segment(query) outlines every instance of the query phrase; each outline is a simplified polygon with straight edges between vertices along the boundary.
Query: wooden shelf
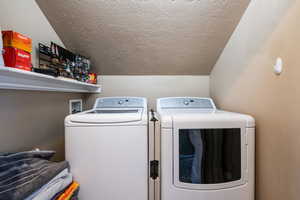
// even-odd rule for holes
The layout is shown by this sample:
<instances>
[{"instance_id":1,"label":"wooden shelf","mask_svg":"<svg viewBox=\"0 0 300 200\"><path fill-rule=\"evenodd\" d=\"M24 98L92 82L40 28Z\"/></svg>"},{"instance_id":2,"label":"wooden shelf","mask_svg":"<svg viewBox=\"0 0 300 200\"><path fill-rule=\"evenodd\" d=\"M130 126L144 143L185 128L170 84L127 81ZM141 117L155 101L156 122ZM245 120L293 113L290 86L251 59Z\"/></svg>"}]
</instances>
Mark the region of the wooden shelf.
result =
<instances>
[{"instance_id":1,"label":"wooden shelf","mask_svg":"<svg viewBox=\"0 0 300 200\"><path fill-rule=\"evenodd\" d=\"M52 91L61 92L84 93L101 93L101 86L93 84L85 83L75 80L58 77L54 77L34 72L26 71L18 69L2 66L0 66L0 89L28 90L41 91Z\"/></svg>"}]
</instances>

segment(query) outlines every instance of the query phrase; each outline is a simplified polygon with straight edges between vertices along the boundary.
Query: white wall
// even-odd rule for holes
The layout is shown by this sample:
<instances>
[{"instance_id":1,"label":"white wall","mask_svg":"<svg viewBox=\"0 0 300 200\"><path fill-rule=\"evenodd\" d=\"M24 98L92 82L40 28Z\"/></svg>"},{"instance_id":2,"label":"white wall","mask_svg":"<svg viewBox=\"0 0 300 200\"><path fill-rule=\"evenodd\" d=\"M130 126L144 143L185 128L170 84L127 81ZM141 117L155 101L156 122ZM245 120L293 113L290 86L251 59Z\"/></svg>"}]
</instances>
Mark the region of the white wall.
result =
<instances>
[{"instance_id":1,"label":"white wall","mask_svg":"<svg viewBox=\"0 0 300 200\"><path fill-rule=\"evenodd\" d=\"M190 96L209 97L209 76L101 76L100 82L103 86L103 92L99 95L94 95L88 98L87 104L88 108L92 106L94 102L96 97L117 96L139 96L148 98L149 104L149 108L155 108L155 100L156 98L172 96Z\"/></svg>"},{"instance_id":2,"label":"white wall","mask_svg":"<svg viewBox=\"0 0 300 200\"><path fill-rule=\"evenodd\" d=\"M218 105L223 109L252 114L256 119L256 200L299 200L300 176L300 131L299 126L300 118L299 114L300 108L300 62L299 58L300 52L300 0L252 0L249 7L214 68L211 75L211 93ZM282 75L278 76L273 73L273 67L278 56L283 59L284 67Z\"/></svg>"},{"instance_id":3,"label":"white wall","mask_svg":"<svg viewBox=\"0 0 300 200\"><path fill-rule=\"evenodd\" d=\"M52 41L62 46L64 46L62 42L35 1L33 0L0 0L0 26L2 30L13 30L29 37L33 40L32 62L35 67L38 63L36 58L37 54L36 50L39 42L43 43L48 44Z\"/></svg>"}]
</instances>

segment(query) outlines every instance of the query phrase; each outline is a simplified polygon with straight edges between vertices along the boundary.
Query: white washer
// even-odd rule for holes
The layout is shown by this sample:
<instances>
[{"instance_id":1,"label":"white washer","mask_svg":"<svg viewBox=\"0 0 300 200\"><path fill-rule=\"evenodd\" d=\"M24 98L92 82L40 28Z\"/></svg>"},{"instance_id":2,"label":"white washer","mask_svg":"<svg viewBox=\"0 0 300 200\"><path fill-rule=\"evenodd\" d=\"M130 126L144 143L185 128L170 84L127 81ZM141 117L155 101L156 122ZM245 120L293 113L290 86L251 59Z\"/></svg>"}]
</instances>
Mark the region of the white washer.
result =
<instances>
[{"instance_id":1,"label":"white washer","mask_svg":"<svg viewBox=\"0 0 300 200\"><path fill-rule=\"evenodd\" d=\"M66 160L69 161L74 179L79 182L80 186L79 198L83 200L100 200L98 199L113 200L127 199L134 200L147 200L148 196L148 156L147 109L147 104L146 99L133 97L112 97L110 98L101 98L97 99L93 109L88 111L66 117L65 122L65 130Z\"/></svg>"},{"instance_id":2,"label":"white washer","mask_svg":"<svg viewBox=\"0 0 300 200\"><path fill-rule=\"evenodd\" d=\"M163 98L157 100L157 110L161 119L161 200L254 200L254 175L255 121L251 116L217 110L212 100L208 98L178 97L176 98Z\"/></svg>"}]
</instances>

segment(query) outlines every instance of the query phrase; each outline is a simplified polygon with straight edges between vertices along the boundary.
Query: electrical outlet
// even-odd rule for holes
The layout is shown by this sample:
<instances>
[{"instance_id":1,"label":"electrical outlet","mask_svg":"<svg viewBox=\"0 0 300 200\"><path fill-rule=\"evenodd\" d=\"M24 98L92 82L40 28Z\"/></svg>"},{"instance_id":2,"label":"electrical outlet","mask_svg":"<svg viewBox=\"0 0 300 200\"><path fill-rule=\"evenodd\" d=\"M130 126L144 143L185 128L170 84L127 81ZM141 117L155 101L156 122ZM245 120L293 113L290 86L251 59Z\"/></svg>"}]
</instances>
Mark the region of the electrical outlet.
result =
<instances>
[{"instance_id":1,"label":"electrical outlet","mask_svg":"<svg viewBox=\"0 0 300 200\"><path fill-rule=\"evenodd\" d=\"M70 114L74 114L77 113L82 112L82 99L72 99L74 100L70 100L69 103L69 112Z\"/></svg>"}]
</instances>

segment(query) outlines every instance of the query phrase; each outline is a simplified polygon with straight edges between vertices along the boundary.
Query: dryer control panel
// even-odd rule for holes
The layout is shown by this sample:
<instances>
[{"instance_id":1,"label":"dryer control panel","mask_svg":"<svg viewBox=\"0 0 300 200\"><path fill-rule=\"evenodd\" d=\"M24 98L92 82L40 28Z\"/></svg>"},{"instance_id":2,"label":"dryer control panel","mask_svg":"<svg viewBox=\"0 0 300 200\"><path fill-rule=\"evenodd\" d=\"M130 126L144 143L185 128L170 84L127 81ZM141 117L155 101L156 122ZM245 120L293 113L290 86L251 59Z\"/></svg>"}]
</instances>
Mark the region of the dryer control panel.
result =
<instances>
[{"instance_id":1,"label":"dryer control panel","mask_svg":"<svg viewBox=\"0 0 300 200\"><path fill-rule=\"evenodd\" d=\"M208 98L190 97L172 97L168 98L162 98L157 100L157 109L179 109L183 108L185 109L189 108L194 109L216 109L215 105L212 99Z\"/></svg>"},{"instance_id":2,"label":"dryer control panel","mask_svg":"<svg viewBox=\"0 0 300 200\"><path fill-rule=\"evenodd\" d=\"M133 97L110 97L106 98L97 98L94 107L94 109L105 108L145 108L147 104L147 103L145 98Z\"/></svg>"}]
</instances>

